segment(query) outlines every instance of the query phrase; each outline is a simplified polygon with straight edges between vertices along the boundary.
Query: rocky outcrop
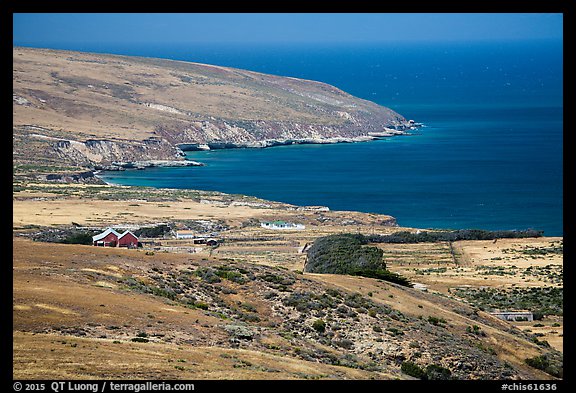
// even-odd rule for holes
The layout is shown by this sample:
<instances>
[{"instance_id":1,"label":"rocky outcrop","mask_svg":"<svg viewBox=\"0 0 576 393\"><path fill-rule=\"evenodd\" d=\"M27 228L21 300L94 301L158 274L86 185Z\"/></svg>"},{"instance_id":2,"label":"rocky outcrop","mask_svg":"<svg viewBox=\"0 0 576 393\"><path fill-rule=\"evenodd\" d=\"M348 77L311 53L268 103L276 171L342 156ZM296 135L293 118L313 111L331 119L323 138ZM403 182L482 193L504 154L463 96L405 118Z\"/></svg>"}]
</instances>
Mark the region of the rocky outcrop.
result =
<instances>
[{"instance_id":1,"label":"rocky outcrop","mask_svg":"<svg viewBox=\"0 0 576 393\"><path fill-rule=\"evenodd\" d=\"M99 169L106 167L124 168L131 168L159 166L183 165L200 165L199 163L183 161L184 153L177 147L160 138L150 138L142 141L89 140L82 142L71 140L60 140L52 144L55 153L62 159L82 165Z\"/></svg>"},{"instance_id":2,"label":"rocky outcrop","mask_svg":"<svg viewBox=\"0 0 576 393\"><path fill-rule=\"evenodd\" d=\"M149 160L147 161L140 161L118 162L113 162L109 165L95 165L95 170L104 170L119 171L129 169L142 169L154 167L176 167L199 166L203 166L204 164L196 161L192 161L188 160L184 161L168 160Z\"/></svg>"},{"instance_id":3,"label":"rocky outcrop","mask_svg":"<svg viewBox=\"0 0 576 393\"><path fill-rule=\"evenodd\" d=\"M84 171L82 172L60 174L62 173L55 173L43 175L38 175L37 178L51 182L60 183L71 183L94 184L106 184L104 181L97 177L93 171Z\"/></svg>"},{"instance_id":4,"label":"rocky outcrop","mask_svg":"<svg viewBox=\"0 0 576 393\"><path fill-rule=\"evenodd\" d=\"M261 148L297 144L323 144L360 142L367 141L405 134L416 127L402 119L398 118L391 124L376 123L368 121L357 124L344 123L339 125L327 125L305 124L293 122L244 121L231 123L223 121L204 122L200 125L196 123L190 123L185 126L179 125L161 125L156 130L156 134L173 143L183 151L210 150L233 148Z\"/></svg>"}]
</instances>

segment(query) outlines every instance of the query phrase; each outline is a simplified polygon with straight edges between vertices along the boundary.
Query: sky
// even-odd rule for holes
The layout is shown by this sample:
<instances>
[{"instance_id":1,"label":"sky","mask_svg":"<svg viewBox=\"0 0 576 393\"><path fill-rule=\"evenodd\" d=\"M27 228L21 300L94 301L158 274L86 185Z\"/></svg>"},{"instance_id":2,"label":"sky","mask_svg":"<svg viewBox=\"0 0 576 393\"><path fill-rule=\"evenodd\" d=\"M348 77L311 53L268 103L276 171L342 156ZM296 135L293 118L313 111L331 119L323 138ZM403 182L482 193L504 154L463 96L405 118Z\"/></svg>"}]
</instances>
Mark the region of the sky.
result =
<instances>
[{"instance_id":1,"label":"sky","mask_svg":"<svg viewBox=\"0 0 576 393\"><path fill-rule=\"evenodd\" d=\"M141 44L220 43L339 43L480 41L505 40L562 39L563 14L523 13L452 13L448 14L426 13L397 14L393 13L215 13L182 13L178 14L160 13L151 14L141 13L130 14L98 13L14 13L13 18L13 45L45 47L73 47L82 44Z\"/></svg>"}]
</instances>

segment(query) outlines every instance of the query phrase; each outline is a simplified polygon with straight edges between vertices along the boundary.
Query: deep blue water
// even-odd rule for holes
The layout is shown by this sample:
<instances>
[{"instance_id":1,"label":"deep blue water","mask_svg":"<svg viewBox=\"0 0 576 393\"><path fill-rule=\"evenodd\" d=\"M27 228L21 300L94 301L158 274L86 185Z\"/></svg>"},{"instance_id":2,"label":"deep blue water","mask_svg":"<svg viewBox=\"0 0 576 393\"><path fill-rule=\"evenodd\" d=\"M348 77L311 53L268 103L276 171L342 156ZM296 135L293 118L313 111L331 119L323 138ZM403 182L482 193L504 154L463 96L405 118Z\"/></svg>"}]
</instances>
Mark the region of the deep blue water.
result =
<instances>
[{"instance_id":1,"label":"deep blue water","mask_svg":"<svg viewBox=\"0 0 576 393\"><path fill-rule=\"evenodd\" d=\"M188 153L189 158L204 162L206 167L162 168L104 174L105 181L120 184L211 190L248 195L300 205L323 205L335 210L353 210L389 214L397 218L399 225L426 228L538 229L550 236L563 236L563 199L562 42L537 42L415 45L391 46L243 46L93 48L76 48L91 51L160 57L230 66L274 74L317 80L332 84L352 94L392 108L406 117L427 124L413 135L365 143L326 145L307 145Z\"/></svg>"}]
</instances>

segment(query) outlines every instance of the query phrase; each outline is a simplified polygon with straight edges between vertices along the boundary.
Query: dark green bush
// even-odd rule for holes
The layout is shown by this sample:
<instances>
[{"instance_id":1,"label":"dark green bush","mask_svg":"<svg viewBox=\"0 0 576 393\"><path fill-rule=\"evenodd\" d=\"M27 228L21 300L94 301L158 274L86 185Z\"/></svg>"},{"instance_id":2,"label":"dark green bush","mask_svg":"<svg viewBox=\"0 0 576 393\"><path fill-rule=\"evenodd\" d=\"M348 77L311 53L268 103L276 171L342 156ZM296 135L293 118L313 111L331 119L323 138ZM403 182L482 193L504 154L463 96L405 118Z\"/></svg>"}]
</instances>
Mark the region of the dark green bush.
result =
<instances>
[{"instance_id":1,"label":"dark green bush","mask_svg":"<svg viewBox=\"0 0 576 393\"><path fill-rule=\"evenodd\" d=\"M433 232L427 231L421 231L417 233L413 233L408 231L402 231L396 232L390 235L370 235L366 237L367 242L374 243L410 243L433 242L468 240L491 240L503 238L518 238L539 237L543 236L544 232L530 229L526 230L507 230L493 231L474 229L461 229L463 230L443 231L437 231Z\"/></svg>"},{"instance_id":2,"label":"dark green bush","mask_svg":"<svg viewBox=\"0 0 576 393\"><path fill-rule=\"evenodd\" d=\"M551 375L559 378L563 378L563 367L559 360L554 360L551 356L543 355L537 356L530 358L525 359L525 363L532 367L543 371Z\"/></svg>"},{"instance_id":3,"label":"dark green bush","mask_svg":"<svg viewBox=\"0 0 576 393\"><path fill-rule=\"evenodd\" d=\"M244 284L248 281L247 280L244 276L244 275L239 272L228 267L218 267L214 274L219 277L235 282L239 284Z\"/></svg>"},{"instance_id":4,"label":"dark green bush","mask_svg":"<svg viewBox=\"0 0 576 393\"><path fill-rule=\"evenodd\" d=\"M448 369L438 365L432 364L431 364L426 367L426 376L428 380L449 380L451 377L451 371Z\"/></svg>"},{"instance_id":5,"label":"dark green bush","mask_svg":"<svg viewBox=\"0 0 576 393\"><path fill-rule=\"evenodd\" d=\"M421 379L426 379L426 372L419 366L415 363L408 361L404 361L401 366L401 371L410 376Z\"/></svg>"},{"instance_id":6,"label":"dark green bush","mask_svg":"<svg viewBox=\"0 0 576 393\"><path fill-rule=\"evenodd\" d=\"M404 332L401 330L397 328L391 327L392 328L388 328L385 330L396 336L404 335Z\"/></svg>"},{"instance_id":7,"label":"dark green bush","mask_svg":"<svg viewBox=\"0 0 576 393\"><path fill-rule=\"evenodd\" d=\"M325 331L326 325L325 321L322 320L322 319L319 319L315 320L312 326L315 330L321 333Z\"/></svg>"},{"instance_id":8,"label":"dark green bush","mask_svg":"<svg viewBox=\"0 0 576 393\"><path fill-rule=\"evenodd\" d=\"M199 277L204 281L211 284L221 282L221 280L219 276L215 273L214 269L213 269L209 267L198 267L194 272L195 275Z\"/></svg>"},{"instance_id":9,"label":"dark green bush","mask_svg":"<svg viewBox=\"0 0 576 393\"><path fill-rule=\"evenodd\" d=\"M429 316L428 318L428 322L434 325L437 325L446 323L446 320L442 318L438 318L433 316Z\"/></svg>"},{"instance_id":10,"label":"dark green bush","mask_svg":"<svg viewBox=\"0 0 576 393\"><path fill-rule=\"evenodd\" d=\"M82 233L75 233L62 240L61 242L65 244L73 244L92 245L93 243L92 235L89 233L80 232Z\"/></svg>"},{"instance_id":11,"label":"dark green bush","mask_svg":"<svg viewBox=\"0 0 576 393\"><path fill-rule=\"evenodd\" d=\"M207 303L200 301L195 301L191 303L189 303L190 306L204 310L208 310L209 306Z\"/></svg>"},{"instance_id":12,"label":"dark green bush","mask_svg":"<svg viewBox=\"0 0 576 393\"><path fill-rule=\"evenodd\" d=\"M170 233L171 229L168 225L162 224L157 226L145 228L141 228L135 231L134 234L138 237L154 238L163 237L166 233Z\"/></svg>"},{"instance_id":13,"label":"dark green bush","mask_svg":"<svg viewBox=\"0 0 576 393\"><path fill-rule=\"evenodd\" d=\"M409 287L412 287L413 285L408 279L396 273L381 269L377 269L375 270L354 270L349 273L351 275L357 275L366 277L375 278Z\"/></svg>"},{"instance_id":14,"label":"dark green bush","mask_svg":"<svg viewBox=\"0 0 576 393\"><path fill-rule=\"evenodd\" d=\"M438 365L432 364L428 365L425 369L423 369L415 363L408 361L404 361L401 366L401 370L406 374L422 380L447 380L451 379L451 371L448 369Z\"/></svg>"},{"instance_id":15,"label":"dark green bush","mask_svg":"<svg viewBox=\"0 0 576 393\"><path fill-rule=\"evenodd\" d=\"M346 349L352 349L354 345L354 343L352 340L348 339L343 339L339 340L333 340L332 342L339 347Z\"/></svg>"},{"instance_id":16,"label":"dark green bush","mask_svg":"<svg viewBox=\"0 0 576 393\"><path fill-rule=\"evenodd\" d=\"M472 325L474 326L468 326L466 330L469 333L481 336L486 336L485 332L477 325Z\"/></svg>"},{"instance_id":17,"label":"dark green bush","mask_svg":"<svg viewBox=\"0 0 576 393\"><path fill-rule=\"evenodd\" d=\"M408 280L394 273L387 271L385 263L383 261L383 251L377 247L371 246L367 246L368 242L367 238L359 234L341 234L322 237L317 239L308 251L306 264L303 271L315 273L342 274L356 275L380 279L395 282L407 286L411 286Z\"/></svg>"}]
</instances>

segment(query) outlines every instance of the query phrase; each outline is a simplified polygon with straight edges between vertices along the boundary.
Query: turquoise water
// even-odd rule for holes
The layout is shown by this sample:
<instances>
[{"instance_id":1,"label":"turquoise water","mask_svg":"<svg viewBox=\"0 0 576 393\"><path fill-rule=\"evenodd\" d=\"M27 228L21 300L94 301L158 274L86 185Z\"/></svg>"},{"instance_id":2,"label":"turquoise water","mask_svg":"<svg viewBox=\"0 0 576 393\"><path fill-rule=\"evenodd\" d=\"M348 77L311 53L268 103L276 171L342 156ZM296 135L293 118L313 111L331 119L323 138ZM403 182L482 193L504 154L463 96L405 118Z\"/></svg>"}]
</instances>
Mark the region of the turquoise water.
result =
<instances>
[{"instance_id":1,"label":"turquoise water","mask_svg":"<svg viewBox=\"0 0 576 393\"><path fill-rule=\"evenodd\" d=\"M400 225L422 228L537 229L549 236L563 236L563 194L562 49L557 43L524 43L482 44L478 46L394 47L335 47L314 51L310 48L275 48L265 51L254 48L250 51L241 51L237 48L203 49L191 54L181 48L148 55L232 66L265 72L324 81L360 97L388 106L407 117L428 125L410 135L369 142L345 144L284 146L265 149L238 149L188 153L188 158L206 163L206 167L168 168L153 168L142 171L108 172L103 176L106 181L118 184L210 190L249 195L300 205L323 205L335 210L354 210L394 215Z\"/></svg>"}]
</instances>

